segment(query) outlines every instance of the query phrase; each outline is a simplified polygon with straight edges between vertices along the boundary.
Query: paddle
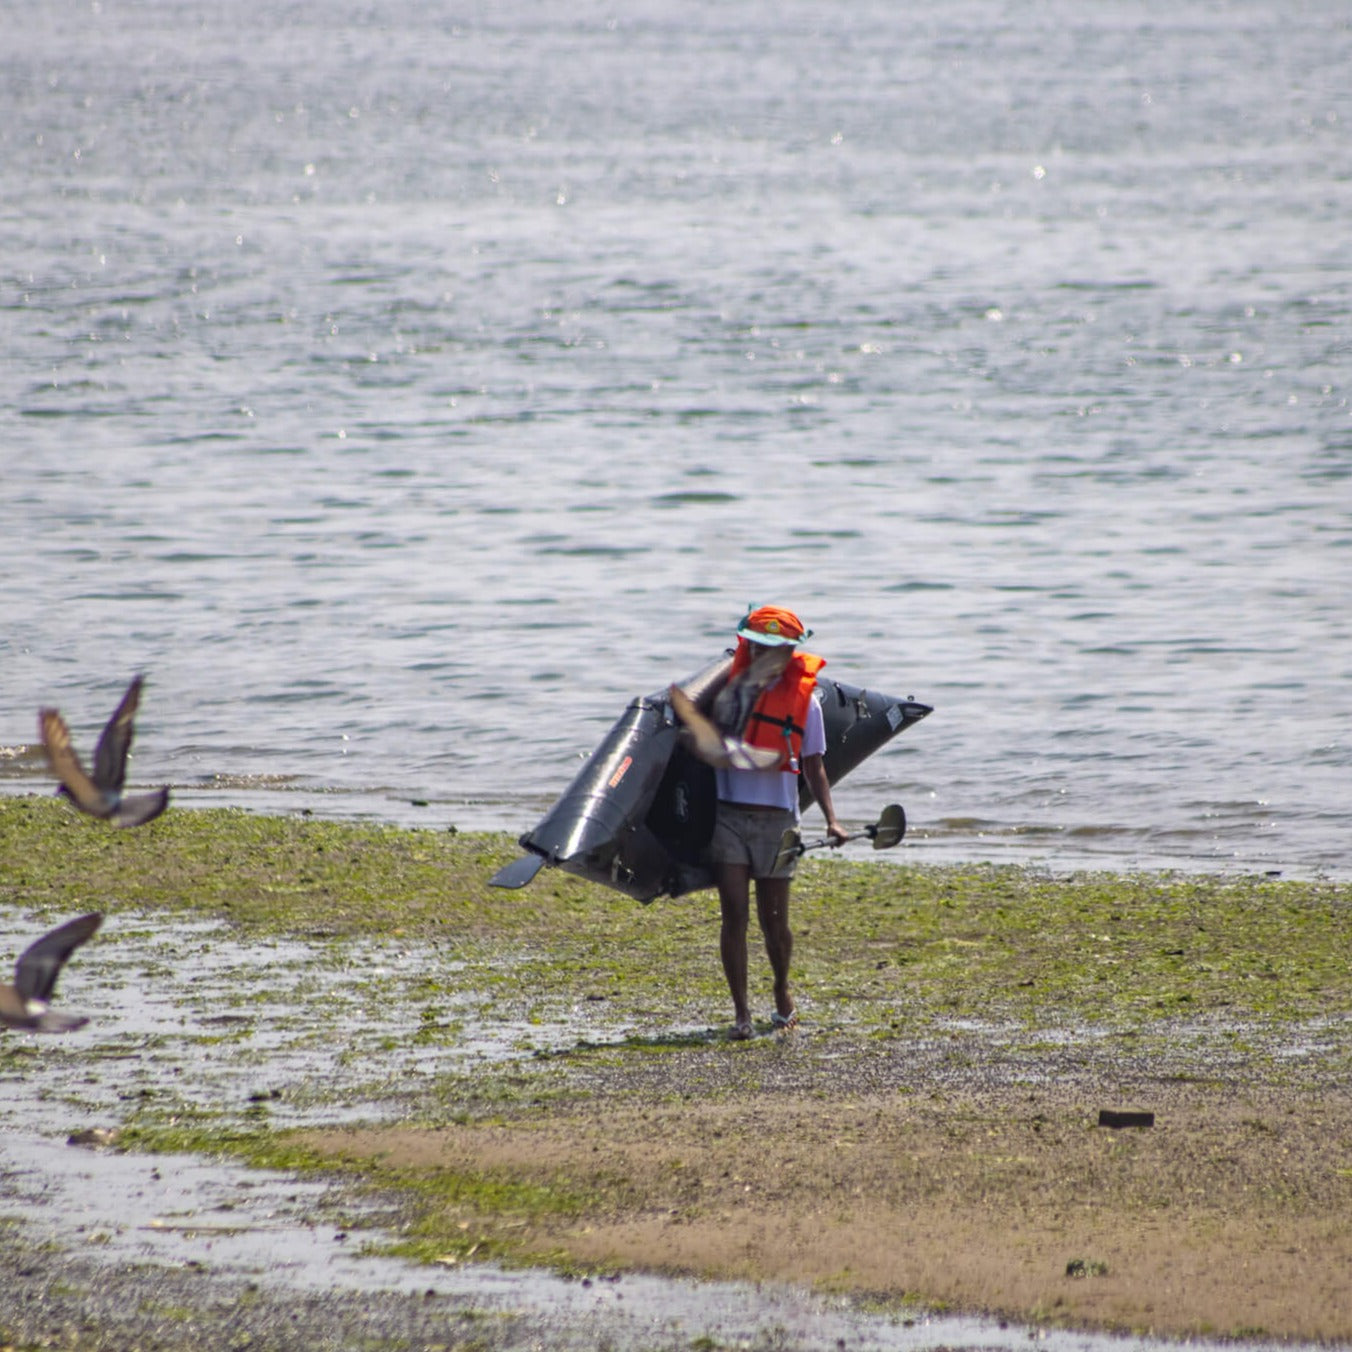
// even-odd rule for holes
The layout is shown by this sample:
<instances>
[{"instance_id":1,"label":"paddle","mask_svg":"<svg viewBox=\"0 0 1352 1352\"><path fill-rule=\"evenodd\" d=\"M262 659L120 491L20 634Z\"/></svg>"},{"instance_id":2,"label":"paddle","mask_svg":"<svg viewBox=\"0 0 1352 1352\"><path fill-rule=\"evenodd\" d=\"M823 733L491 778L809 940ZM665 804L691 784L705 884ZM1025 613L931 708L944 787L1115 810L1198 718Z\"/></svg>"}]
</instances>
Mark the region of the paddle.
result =
<instances>
[{"instance_id":1,"label":"paddle","mask_svg":"<svg viewBox=\"0 0 1352 1352\"><path fill-rule=\"evenodd\" d=\"M898 844L904 837L906 826L905 810L898 804L890 804L883 809L877 822L869 825L861 831L846 836L846 841L869 837L873 842L873 849L878 850L890 848ZM773 870L777 872L807 851L827 846L833 843L830 838L804 843L798 830L791 829L784 831Z\"/></svg>"}]
</instances>

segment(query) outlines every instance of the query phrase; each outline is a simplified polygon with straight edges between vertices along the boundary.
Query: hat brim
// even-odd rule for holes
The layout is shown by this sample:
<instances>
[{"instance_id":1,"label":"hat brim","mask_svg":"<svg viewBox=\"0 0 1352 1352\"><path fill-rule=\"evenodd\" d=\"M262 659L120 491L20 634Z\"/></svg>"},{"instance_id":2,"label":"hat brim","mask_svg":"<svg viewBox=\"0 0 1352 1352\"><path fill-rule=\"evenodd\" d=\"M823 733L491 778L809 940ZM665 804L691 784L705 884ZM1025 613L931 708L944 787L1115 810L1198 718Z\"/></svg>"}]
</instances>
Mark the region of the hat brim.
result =
<instances>
[{"instance_id":1,"label":"hat brim","mask_svg":"<svg viewBox=\"0 0 1352 1352\"><path fill-rule=\"evenodd\" d=\"M764 633L744 626L737 631L738 637L763 646L773 647L784 646L796 646L803 641L804 635L796 638L781 634Z\"/></svg>"}]
</instances>

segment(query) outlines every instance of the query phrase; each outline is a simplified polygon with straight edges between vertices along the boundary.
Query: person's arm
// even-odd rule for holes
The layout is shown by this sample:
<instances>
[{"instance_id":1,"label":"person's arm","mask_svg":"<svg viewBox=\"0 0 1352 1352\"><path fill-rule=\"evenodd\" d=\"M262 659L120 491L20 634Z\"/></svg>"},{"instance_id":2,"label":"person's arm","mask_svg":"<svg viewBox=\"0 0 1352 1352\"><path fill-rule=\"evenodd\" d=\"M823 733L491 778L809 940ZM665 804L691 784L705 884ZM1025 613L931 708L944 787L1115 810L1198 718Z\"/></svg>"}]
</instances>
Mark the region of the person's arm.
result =
<instances>
[{"instance_id":1,"label":"person's arm","mask_svg":"<svg viewBox=\"0 0 1352 1352\"><path fill-rule=\"evenodd\" d=\"M802 773L816 802L820 808L826 820L827 831L833 847L840 845L847 839L848 833L836 820L829 781L824 768L823 755L817 754L804 756L802 766Z\"/></svg>"}]
</instances>

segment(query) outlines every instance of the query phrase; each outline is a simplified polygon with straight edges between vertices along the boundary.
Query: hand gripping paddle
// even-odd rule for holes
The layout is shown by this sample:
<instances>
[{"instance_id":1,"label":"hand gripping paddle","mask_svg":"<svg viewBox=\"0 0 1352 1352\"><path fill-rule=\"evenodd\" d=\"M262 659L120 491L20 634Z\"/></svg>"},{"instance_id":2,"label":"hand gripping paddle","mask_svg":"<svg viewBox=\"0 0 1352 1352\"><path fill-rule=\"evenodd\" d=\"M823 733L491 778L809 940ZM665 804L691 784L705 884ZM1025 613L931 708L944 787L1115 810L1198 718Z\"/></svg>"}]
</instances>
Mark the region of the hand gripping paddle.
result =
<instances>
[{"instance_id":1,"label":"hand gripping paddle","mask_svg":"<svg viewBox=\"0 0 1352 1352\"><path fill-rule=\"evenodd\" d=\"M875 850L888 849L898 844L903 839L906 828L905 810L898 804L890 804L883 809L877 822L869 825L859 832L848 835L845 839L849 841L867 837L871 838ZM806 851L827 846L833 843L830 838L804 843L798 830L788 829L782 836L773 871L778 872Z\"/></svg>"}]
</instances>

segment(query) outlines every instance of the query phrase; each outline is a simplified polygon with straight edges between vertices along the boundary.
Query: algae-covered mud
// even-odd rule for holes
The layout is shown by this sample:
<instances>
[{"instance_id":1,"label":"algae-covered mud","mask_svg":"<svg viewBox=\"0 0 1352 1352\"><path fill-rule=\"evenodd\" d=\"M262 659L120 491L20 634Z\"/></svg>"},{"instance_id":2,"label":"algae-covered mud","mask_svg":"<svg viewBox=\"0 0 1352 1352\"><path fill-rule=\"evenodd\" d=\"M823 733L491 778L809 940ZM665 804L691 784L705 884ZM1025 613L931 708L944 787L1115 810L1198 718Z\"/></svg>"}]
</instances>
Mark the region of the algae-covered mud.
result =
<instances>
[{"instance_id":1,"label":"algae-covered mud","mask_svg":"<svg viewBox=\"0 0 1352 1352\"><path fill-rule=\"evenodd\" d=\"M1346 884L1167 875L1054 877L1029 870L812 860L795 888L796 984L805 1024L789 1038L770 1036L767 974L761 970L762 1038L731 1043L710 894L647 907L552 872L521 893L487 888L486 879L516 851L509 838L179 810L136 833L113 833L39 798L0 802L0 909L7 964L30 939L67 915L100 908L108 920L63 973L57 999L92 1021L66 1038L0 1035L0 1264L11 1277L0 1305L0 1342L98 1347L200 1345L210 1321L276 1347L302 1322L318 1345L346 1346L358 1328L389 1346L855 1346L1014 1345L1038 1329L1089 1347L1096 1333L1330 1344L1351 1338L1352 1004ZM1098 1126L1101 1109L1153 1113L1152 1127Z\"/></svg>"}]
</instances>

